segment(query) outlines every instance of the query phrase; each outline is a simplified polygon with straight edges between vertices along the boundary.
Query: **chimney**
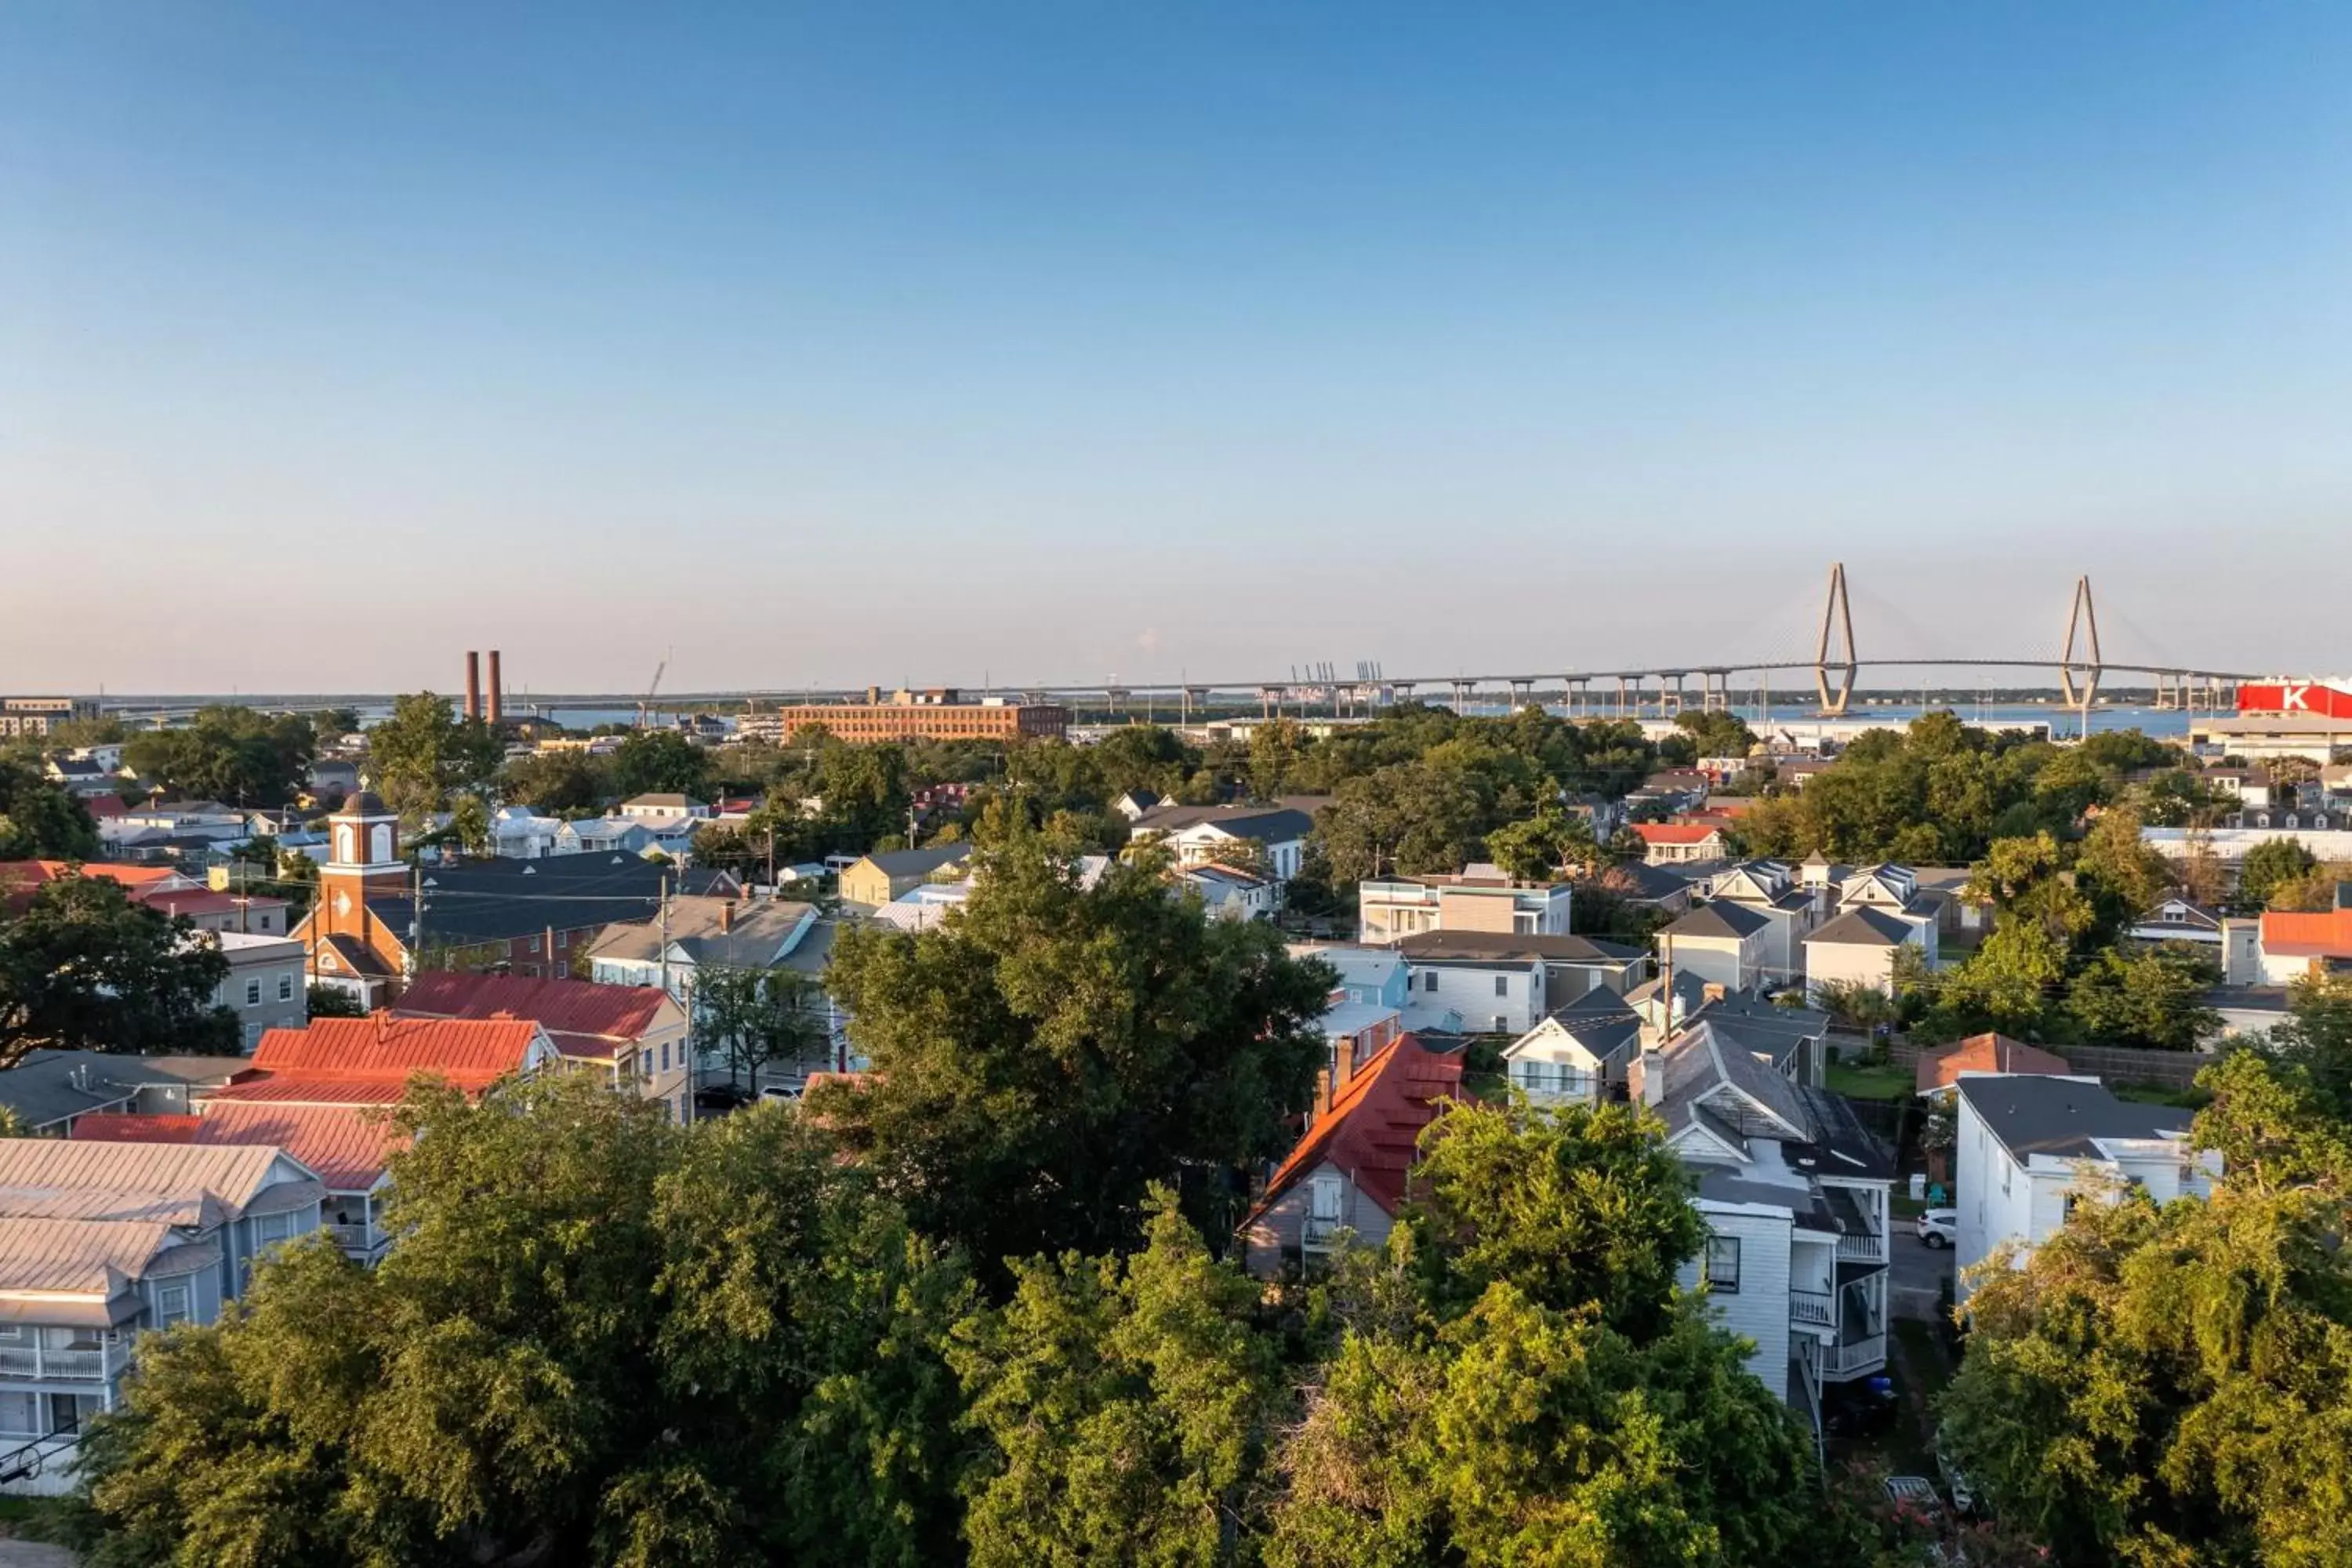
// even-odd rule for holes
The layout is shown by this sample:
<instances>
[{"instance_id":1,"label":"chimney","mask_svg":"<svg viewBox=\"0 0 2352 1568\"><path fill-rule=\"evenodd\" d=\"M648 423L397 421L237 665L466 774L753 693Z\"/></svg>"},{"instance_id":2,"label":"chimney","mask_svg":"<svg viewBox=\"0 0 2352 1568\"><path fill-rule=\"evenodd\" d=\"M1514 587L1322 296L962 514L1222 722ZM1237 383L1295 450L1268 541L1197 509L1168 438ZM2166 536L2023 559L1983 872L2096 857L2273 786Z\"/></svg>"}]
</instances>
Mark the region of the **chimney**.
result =
<instances>
[{"instance_id":1,"label":"chimney","mask_svg":"<svg viewBox=\"0 0 2352 1568\"><path fill-rule=\"evenodd\" d=\"M1330 1114L1333 1101L1331 1071L1327 1068L1318 1073L1313 1110L1308 1122L1310 1128Z\"/></svg>"},{"instance_id":2,"label":"chimney","mask_svg":"<svg viewBox=\"0 0 2352 1568\"><path fill-rule=\"evenodd\" d=\"M1711 1004L1723 1002L1727 995L1727 988L1723 984L1711 982L1702 984L1702 996L1703 1004Z\"/></svg>"},{"instance_id":3,"label":"chimney","mask_svg":"<svg viewBox=\"0 0 2352 1568\"><path fill-rule=\"evenodd\" d=\"M734 900L730 900L721 904L719 913L719 930L722 935L731 932L735 906Z\"/></svg>"},{"instance_id":4,"label":"chimney","mask_svg":"<svg viewBox=\"0 0 2352 1568\"><path fill-rule=\"evenodd\" d=\"M466 695L463 717L468 720L478 718L481 713L481 697L479 655L478 651L468 650L466 656Z\"/></svg>"},{"instance_id":5,"label":"chimney","mask_svg":"<svg viewBox=\"0 0 2352 1568\"><path fill-rule=\"evenodd\" d=\"M1350 1037L1341 1038L1334 1052L1336 1069L1333 1085L1334 1101L1347 1093L1356 1071L1356 1040Z\"/></svg>"},{"instance_id":6,"label":"chimney","mask_svg":"<svg viewBox=\"0 0 2352 1568\"><path fill-rule=\"evenodd\" d=\"M502 721L503 694L499 650L494 648L488 652L488 678L486 717L488 722L495 725Z\"/></svg>"}]
</instances>

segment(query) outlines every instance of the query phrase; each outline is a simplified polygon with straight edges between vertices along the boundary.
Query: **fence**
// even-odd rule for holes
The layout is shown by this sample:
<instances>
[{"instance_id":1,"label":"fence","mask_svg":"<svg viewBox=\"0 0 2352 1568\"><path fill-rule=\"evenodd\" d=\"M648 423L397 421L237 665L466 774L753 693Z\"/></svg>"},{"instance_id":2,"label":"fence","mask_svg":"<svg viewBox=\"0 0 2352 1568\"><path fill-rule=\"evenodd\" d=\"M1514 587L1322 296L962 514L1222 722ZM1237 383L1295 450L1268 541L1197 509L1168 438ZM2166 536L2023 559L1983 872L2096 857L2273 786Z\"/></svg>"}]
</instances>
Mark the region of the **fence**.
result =
<instances>
[{"instance_id":1,"label":"fence","mask_svg":"<svg viewBox=\"0 0 2352 1568\"><path fill-rule=\"evenodd\" d=\"M2212 1053L2164 1051L2132 1047L2080 1045L2038 1047L2063 1058L2075 1072L2095 1075L2108 1082L2151 1084L2170 1088L2190 1088L2197 1073L2218 1058ZM1886 1050L1890 1066L1915 1072L1923 1051L1936 1048L1907 1040L1890 1041Z\"/></svg>"}]
</instances>

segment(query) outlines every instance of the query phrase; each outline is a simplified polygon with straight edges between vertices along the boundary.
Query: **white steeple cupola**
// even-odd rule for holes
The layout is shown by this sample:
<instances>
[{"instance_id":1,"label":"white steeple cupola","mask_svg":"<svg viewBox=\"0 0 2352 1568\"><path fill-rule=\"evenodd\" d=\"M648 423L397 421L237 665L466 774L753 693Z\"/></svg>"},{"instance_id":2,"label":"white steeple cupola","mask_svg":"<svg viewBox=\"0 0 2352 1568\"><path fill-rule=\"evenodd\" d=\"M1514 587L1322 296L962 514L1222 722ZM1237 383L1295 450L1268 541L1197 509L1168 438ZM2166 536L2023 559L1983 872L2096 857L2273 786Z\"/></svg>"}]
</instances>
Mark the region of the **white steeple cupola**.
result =
<instances>
[{"instance_id":1,"label":"white steeple cupola","mask_svg":"<svg viewBox=\"0 0 2352 1568\"><path fill-rule=\"evenodd\" d=\"M362 791L352 797L330 817L330 858L322 870L362 874L393 871L406 875L399 852L399 819L373 791Z\"/></svg>"}]
</instances>

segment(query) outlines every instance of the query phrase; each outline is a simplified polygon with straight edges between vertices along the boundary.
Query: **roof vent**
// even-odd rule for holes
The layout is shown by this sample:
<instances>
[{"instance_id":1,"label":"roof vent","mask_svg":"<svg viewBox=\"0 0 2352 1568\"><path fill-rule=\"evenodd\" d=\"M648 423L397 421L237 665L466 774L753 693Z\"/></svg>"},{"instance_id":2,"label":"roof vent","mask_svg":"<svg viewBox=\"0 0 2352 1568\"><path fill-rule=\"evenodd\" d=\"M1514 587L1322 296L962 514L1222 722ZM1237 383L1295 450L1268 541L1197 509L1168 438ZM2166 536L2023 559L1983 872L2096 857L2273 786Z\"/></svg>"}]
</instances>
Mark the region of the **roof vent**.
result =
<instances>
[{"instance_id":1,"label":"roof vent","mask_svg":"<svg viewBox=\"0 0 2352 1568\"><path fill-rule=\"evenodd\" d=\"M536 867L526 863L520 874L527 876L536 875Z\"/></svg>"}]
</instances>

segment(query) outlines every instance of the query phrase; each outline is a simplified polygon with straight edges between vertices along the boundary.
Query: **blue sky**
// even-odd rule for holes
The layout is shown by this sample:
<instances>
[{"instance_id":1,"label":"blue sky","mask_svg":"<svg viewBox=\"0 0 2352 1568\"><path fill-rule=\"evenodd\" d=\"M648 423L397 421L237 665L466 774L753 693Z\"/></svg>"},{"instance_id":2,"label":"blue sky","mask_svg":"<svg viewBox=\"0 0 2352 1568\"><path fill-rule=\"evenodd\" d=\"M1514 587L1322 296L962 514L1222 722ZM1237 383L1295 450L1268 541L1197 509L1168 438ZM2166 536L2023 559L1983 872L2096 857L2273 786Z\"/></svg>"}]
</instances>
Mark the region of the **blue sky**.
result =
<instances>
[{"instance_id":1,"label":"blue sky","mask_svg":"<svg viewBox=\"0 0 2352 1568\"><path fill-rule=\"evenodd\" d=\"M31 2L0 7L0 687L132 690L447 688L463 647L502 646L511 685L574 689L639 685L668 648L674 688L916 680L1223 678L1375 657L1398 674L1797 653L1828 561L1848 562L1865 653L2054 652L2074 572L2095 574L2112 654L2301 669L2342 667L2352 472L2352 7L2314 5L1394 6L1377 5L332 6Z\"/></svg>"}]
</instances>

